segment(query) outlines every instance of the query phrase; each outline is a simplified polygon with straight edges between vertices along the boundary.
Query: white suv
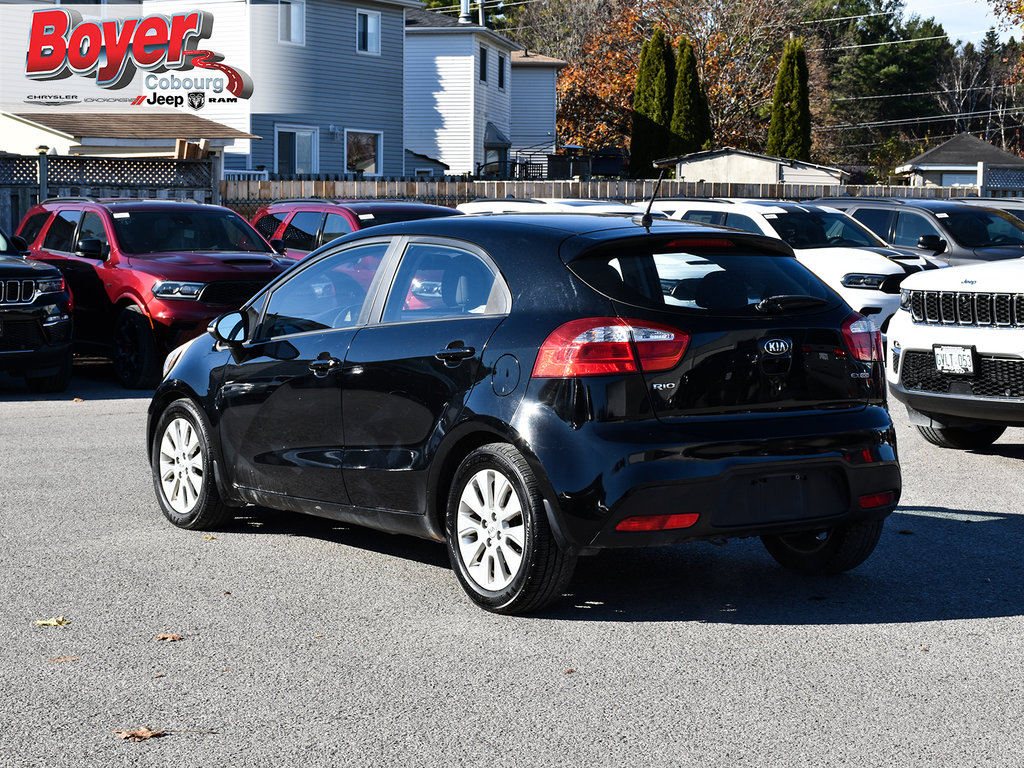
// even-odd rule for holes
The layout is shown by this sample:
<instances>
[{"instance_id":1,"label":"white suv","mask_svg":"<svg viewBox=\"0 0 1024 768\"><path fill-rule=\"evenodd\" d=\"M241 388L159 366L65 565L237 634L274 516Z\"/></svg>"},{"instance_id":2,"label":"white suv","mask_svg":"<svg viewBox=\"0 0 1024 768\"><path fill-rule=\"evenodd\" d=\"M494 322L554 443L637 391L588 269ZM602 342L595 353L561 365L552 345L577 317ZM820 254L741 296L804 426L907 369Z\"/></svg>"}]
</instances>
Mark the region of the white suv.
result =
<instances>
[{"instance_id":1,"label":"white suv","mask_svg":"<svg viewBox=\"0 0 1024 768\"><path fill-rule=\"evenodd\" d=\"M654 208L667 213L672 218L735 228L783 240L791 246L797 259L835 290L857 312L872 319L884 333L887 329L888 322L899 306L899 286L906 275L926 269L933 269L935 265L918 255L890 248L867 228L841 211L829 207L788 202L676 199L655 201Z\"/></svg>"},{"instance_id":2,"label":"white suv","mask_svg":"<svg viewBox=\"0 0 1024 768\"><path fill-rule=\"evenodd\" d=\"M901 289L901 309L889 324L887 377L893 396L907 405L911 421L926 439L938 446L967 449L984 447L997 439L1008 426L1024 426L1024 259L1013 259L939 270L910 276Z\"/></svg>"}]
</instances>

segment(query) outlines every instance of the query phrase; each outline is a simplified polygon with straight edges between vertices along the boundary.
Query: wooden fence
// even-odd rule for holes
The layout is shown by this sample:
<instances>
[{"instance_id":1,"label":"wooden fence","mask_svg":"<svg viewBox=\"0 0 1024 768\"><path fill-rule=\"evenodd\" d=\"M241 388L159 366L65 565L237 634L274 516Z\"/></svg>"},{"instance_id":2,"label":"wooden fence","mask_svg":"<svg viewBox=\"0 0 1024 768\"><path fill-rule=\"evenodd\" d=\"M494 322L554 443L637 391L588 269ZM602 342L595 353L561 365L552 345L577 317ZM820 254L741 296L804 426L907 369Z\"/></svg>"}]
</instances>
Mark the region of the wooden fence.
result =
<instances>
[{"instance_id":1,"label":"wooden fence","mask_svg":"<svg viewBox=\"0 0 1024 768\"><path fill-rule=\"evenodd\" d=\"M572 198L610 200L631 203L649 199L657 183L652 180L564 181L438 181L392 180L335 181L287 180L233 180L221 182L221 201L250 218L259 205L275 200L294 198L324 198L357 199L373 198L406 199L451 206L478 198ZM821 197L852 196L891 196L921 198L944 198L978 193L977 187L930 187L716 183L667 180L662 183L658 198L686 197L691 198L735 198L809 200Z\"/></svg>"}]
</instances>

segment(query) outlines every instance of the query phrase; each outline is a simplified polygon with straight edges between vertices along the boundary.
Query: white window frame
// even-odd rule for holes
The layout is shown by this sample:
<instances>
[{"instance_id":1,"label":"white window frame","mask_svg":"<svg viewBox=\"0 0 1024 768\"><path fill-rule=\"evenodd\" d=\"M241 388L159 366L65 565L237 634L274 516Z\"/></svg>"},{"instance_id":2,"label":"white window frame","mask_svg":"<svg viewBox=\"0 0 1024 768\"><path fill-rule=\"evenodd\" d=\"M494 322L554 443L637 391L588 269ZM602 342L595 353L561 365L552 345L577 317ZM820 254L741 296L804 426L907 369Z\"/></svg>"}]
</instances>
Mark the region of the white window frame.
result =
<instances>
[{"instance_id":1,"label":"white window frame","mask_svg":"<svg viewBox=\"0 0 1024 768\"><path fill-rule=\"evenodd\" d=\"M282 132L288 132L295 133L301 131L308 131L312 132L312 142L311 163L312 167L311 174L319 173L319 149L320 139L318 126L282 123L276 123L274 126L274 173L278 173L279 163L279 134Z\"/></svg>"},{"instance_id":2,"label":"white window frame","mask_svg":"<svg viewBox=\"0 0 1024 768\"><path fill-rule=\"evenodd\" d=\"M305 0L278 0L278 41L287 45L305 46L305 23L306 19L305 6ZM290 23L290 37L284 38L282 20L286 7L288 7L290 22L294 22L297 14L299 18L298 30L295 29L295 23Z\"/></svg>"},{"instance_id":3,"label":"white window frame","mask_svg":"<svg viewBox=\"0 0 1024 768\"><path fill-rule=\"evenodd\" d=\"M347 138L350 133L376 134L377 138L377 158L378 172L373 174L363 172L366 178L373 178L383 176L383 142L384 132L380 130L356 128L346 128L344 132L343 169L345 173L355 173L348 169L348 145Z\"/></svg>"},{"instance_id":4,"label":"white window frame","mask_svg":"<svg viewBox=\"0 0 1024 768\"><path fill-rule=\"evenodd\" d=\"M361 9L357 9L356 14L356 52L360 54L377 56L381 56L382 21L380 12ZM361 49L359 46L359 34L361 17L368 18L367 49ZM369 19L376 18L376 32L375 49L370 46L371 39L369 33Z\"/></svg>"}]
</instances>

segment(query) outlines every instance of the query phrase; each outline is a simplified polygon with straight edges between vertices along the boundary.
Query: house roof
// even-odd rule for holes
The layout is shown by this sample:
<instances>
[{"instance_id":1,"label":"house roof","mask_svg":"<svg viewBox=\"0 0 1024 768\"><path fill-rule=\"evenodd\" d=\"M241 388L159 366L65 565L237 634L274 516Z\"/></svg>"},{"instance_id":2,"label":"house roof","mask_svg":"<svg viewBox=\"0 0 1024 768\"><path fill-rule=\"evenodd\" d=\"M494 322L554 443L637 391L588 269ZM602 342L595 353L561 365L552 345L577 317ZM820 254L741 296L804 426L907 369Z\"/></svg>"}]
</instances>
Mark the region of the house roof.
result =
<instances>
[{"instance_id":1,"label":"house roof","mask_svg":"<svg viewBox=\"0 0 1024 768\"><path fill-rule=\"evenodd\" d=\"M513 51L510 56L510 61L513 66L522 67L549 67L562 68L568 65L566 61L544 55L525 49L521 51Z\"/></svg>"},{"instance_id":2,"label":"house roof","mask_svg":"<svg viewBox=\"0 0 1024 768\"><path fill-rule=\"evenodd\" d=\"M103 139L124 140L157 139L250 139L259 137L189 113L177 112L133 114L115 113L82 113L72 112L48 113L20 113L10 115L19 120L63 135L73 139Z\"/></svg>"},{"instance_id":3,"label":"house roof","mask_svg":"<svg viewBox=\"0 0 1024 768\"><path fill-rule=\"evenodd\" d=\"M454 34L467 32L485 35L495 41L503 44L511 49L517 49L521 46L488 27L480 25L474 22L468 23L461 23L457 17L418 8L406 8L406 31L411 33L428 32Z\"/></svg>"},{"instance_id":4,"label":"house roof","mask_svg":"<svg viewBox=\"0 0 1024 768\"><path fill-rule=\"evenodd\" d=\"M962 133L949 140L907 161L896 169L897 173L904 173L923 166L962 166L974 169L979 161L990 165L1009 166L1024 166L1024 159L1003 150L989 143L966 133Z\"/></svg>"},{"instance_id":5,"label":"house roof","mask_svg":"<svg viewBox=\"0 0 1024 768\"><path fill-rule=\"evenodd\" d=\"M800 166L820 169L835 174L846 174L842 169L794 159L775 157L730 147L725 147L717 149L701 151L684 155L666 158L654 161L657 167L668 166L690 161L709 159L714 157L733 154L746 156L774 162L781 165Z\"/></svg>"}]
</instances>

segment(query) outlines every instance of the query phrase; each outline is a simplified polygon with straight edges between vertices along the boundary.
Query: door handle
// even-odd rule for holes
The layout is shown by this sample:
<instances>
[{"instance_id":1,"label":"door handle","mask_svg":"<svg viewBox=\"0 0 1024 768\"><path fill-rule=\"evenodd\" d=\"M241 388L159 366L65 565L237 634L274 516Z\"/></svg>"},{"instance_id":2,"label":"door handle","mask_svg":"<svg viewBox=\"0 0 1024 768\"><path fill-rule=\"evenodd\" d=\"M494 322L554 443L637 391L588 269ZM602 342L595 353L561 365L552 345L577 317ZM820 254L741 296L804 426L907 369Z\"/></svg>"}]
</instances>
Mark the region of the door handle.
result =
<instances>
[{"instance_id":1,"label":"door handle","mask_svg":"<svg viewBox=\"0 0 1024 768\"><path fill-rule=\"evenodd\" d=\"M328 358L318 359L311 362L308 367L316 377L325 377L333 370L337 368L341 365L341 361L335 358L332 357Z\"/></svg>"},{"instance_id":2,"label":"door handle","mask_svg":"<svg viewBox=\"0 0 1024 768\"><path fill-rule=\"evenodd\" d=\"M456 364L475 355L475 348L466 346L460 346L458 347L449 347L435 353L435 358L450 364Z\"/></svg>"}]
</instances>

